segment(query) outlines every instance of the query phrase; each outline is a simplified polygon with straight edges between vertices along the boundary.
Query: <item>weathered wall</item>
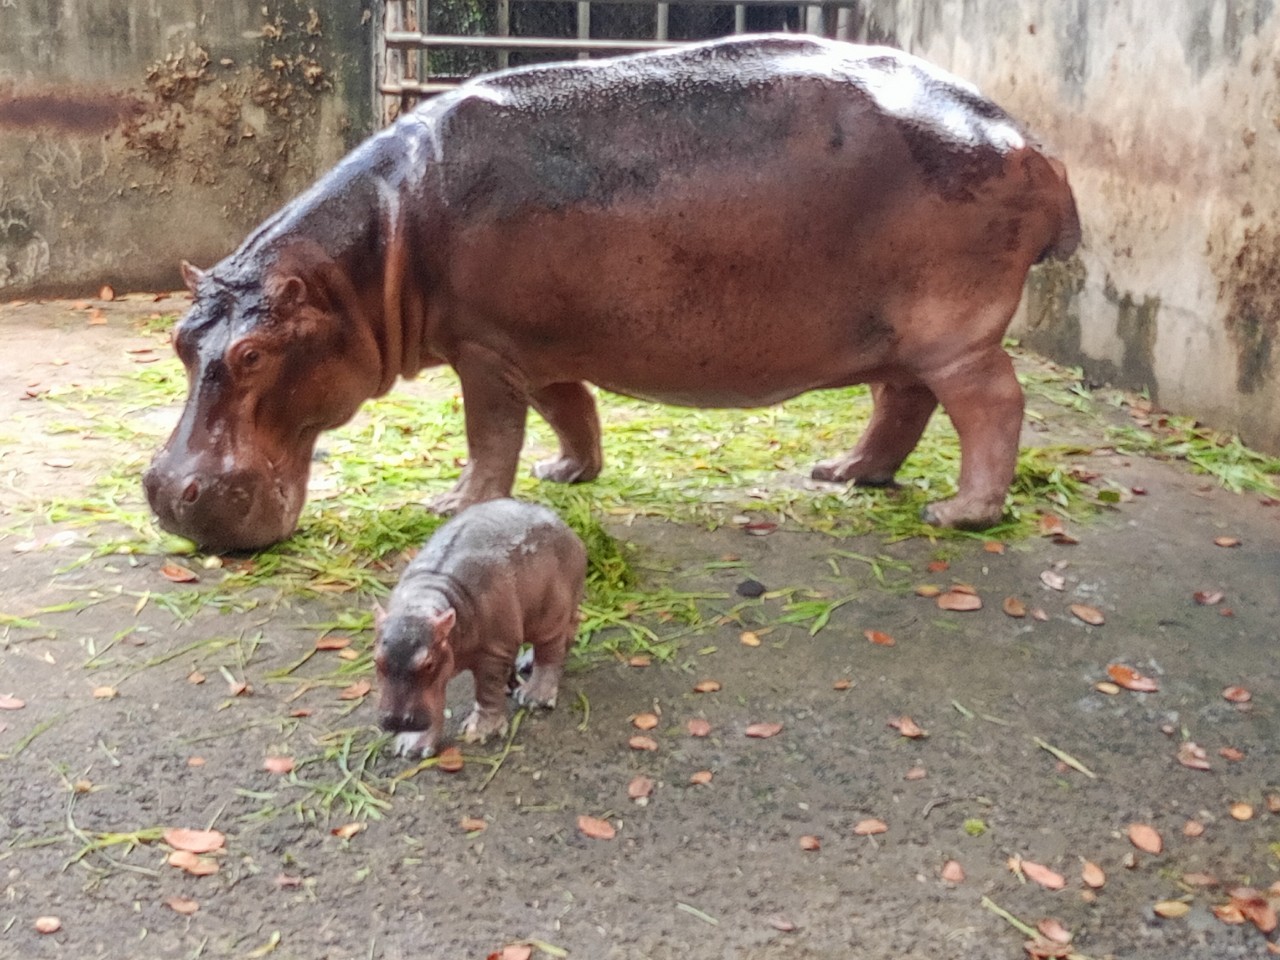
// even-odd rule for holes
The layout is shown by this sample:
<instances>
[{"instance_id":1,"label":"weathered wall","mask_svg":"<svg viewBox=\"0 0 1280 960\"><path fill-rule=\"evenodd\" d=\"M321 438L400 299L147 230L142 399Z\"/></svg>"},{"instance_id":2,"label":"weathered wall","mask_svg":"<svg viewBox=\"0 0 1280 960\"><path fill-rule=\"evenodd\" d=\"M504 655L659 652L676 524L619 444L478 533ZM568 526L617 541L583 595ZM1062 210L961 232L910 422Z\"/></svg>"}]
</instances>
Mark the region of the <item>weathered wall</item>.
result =
<instances>
[{"instance_id":1,"label":"weathered wall","mask_svg":"<svg viewBox=\"0 0 1280 960\"><path fill-rule=\"evenodd\" d=\"M1021 118L1067 163L1084 224L1085 246L1073 263L1037 271L1017 331L1028 344L1068 363L1080 363L1093 378L1150 391L1159 404L1241 433L1248 442L1280 452L1280 85L1280 13L1274 0L977 0L868 0L873 31L968 78Z\"/></svg>"},{"instance_id":2,"label":"weathered wall","mask_svg":"<svg viewBox=\"0 0 1280 960\"><path fill-rule=\"evenodd\" d=\"M231 250L256 223L315 178L372 128L370 0L256 0L252 3L209 0L6 0L0 3L0 298L92 290L105 281L124 289L175 285L179 256L205 266Z\"/></svg>"}]
</instances>

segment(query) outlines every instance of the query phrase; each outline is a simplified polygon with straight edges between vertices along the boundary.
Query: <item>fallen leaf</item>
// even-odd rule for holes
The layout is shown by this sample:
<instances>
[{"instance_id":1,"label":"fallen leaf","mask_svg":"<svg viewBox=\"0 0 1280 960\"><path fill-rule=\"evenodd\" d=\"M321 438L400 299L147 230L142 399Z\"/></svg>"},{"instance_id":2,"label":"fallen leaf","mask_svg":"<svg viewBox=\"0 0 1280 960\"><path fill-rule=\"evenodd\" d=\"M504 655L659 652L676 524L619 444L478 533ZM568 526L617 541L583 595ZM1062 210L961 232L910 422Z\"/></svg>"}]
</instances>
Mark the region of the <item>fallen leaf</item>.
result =
<instances>
[{"instance_id":1,"label":"fallen leaf","mask_svg":"<svg viewBox=\"0 0 1280 960\"><path fill-rule=\"evenodd\" d=\"M904 775L904 780L911 781L918 781L926 778L927 774L926 768L920 766L916 766L909 769Z\"/></svg>"},{"instance_id":2,"label":"fallen leaf","mask_svg":"<svg viewBox=\"0 0 1280 960\"><path fill-rule=\"evenodd\" d=\"M740 642L744 645L751 647L757 647L761 645L761 640L758 634L752 631L743 631L740 635Z\"/></svg>"},{"instance_id":3,"label":"fallen leaf","mask_svg":"<svg viewBox=\"0 0 1280 960\"><path fill-rule=\"evenodd\" d=\"M299 887L304 883L302 876L289 875L281 873L277 875L274 881L276 886L281 889L287 889Z\"/></svg>"},{"instance_id":4,"label":"fallen leaf","mask_svg":"<svg viewBox=\"0 0 1280 960\"><path fill-rule=\"evenodd\" d=\"M1252 700L1252 695L1250 691L1243 687L1239 686L1229 686L1223 690L1222 694L1224 698L1230 702L1237 703L1246 703Z\"/></svg>"},{"instance_id":5,"label":"fallen leaf","mask_svg":"<svg viewBox=\"0 0 1280 960\"><path fill-rule=\"evenodd\" d=\"M118 696L118 690L111 686L99 686L92 689L92 696L96 699L112 699Z\"/></svg>"},{"instance_id":6,"label":"fallen leaf","mask_svg":"<svg viewBox=\"0 0 1280 960\"><path fill-rule=\"evenodd\" d=\"M918 596L926 598L931 598L936 597L942 593L941 587L931 584L923 584L914 588L914 592Z\"/></svg>"},{"instance_id":7,"label":"fallen leaf","mask_svg":"<svg viewBox=\"0 0 1280 960\"><path fill-rule=\"evenodd\" d=\"M460 820L459 825L460 829L467 833L472 833L482 831L487 828L487 821L480 818L470 817L465 817Z\"/></svg>"},{"instance_id":8,"label":"fallen leaf","mask_svg":"<svg viewBox=\"0 0 1280 960\"><path fill-rule=\"evenodd\" d=\"M774 929L786 933L795 932L798 928L796 924L790 920L779 915L775 915L769 919L768 923Z\"/></svg>"},{"instance_id":9,"label":"fallen leaf","mask_svg":"<svg viewBox=\"0 0 1280 960\"><path fill-rule=\"evenodd\" d=\"M1100 681L1094 684L1096 690L1104 694L1112 696L1120 694L1123 689L1118 685L1109 681Z\"/></svg>"},{"instance_id":10,"label":"fallen leaf","mask_svg":"<svg viewBox=\"0 0 1280 960\"><path fill-rule=\"evenodd\" d=\"M748 725L745 730L746 737L763 739L772 737L780 733L784 725L780 723L762 722Z\"/></svg>"},{"instance_id":11,"label":"fallen leaf","mask_svg":"<svg viewBox=\"0 0 1280 960\"><path fill-rule=\"evenodd\" d=\"M1215 605L1221 602L1225 597L1224 591L1220 590L1212 591L1196 591L1193 595L1194 601L1200 605Z\"/></svg>"},{"instance_id":12,"label":"fallen leaf","mask_svg":"<svg viewBox=\"0 0 1280 960\"><path fill-rule=\"evenodd\" d=\"M252 689L251 685L243 681L233 681L228 683L228 689L231 696L235 697L248 695L252 693Z\"/></svg>"},{"instance_id":13,"label":"fallen leaf","mask_svg":"<svg viewBox=\"0 0 1280 960\"><path fill-rule=\"evenodd\" d=\"M1182 882L1190 886L1197 887L1207 887L1216 886L1218 882L1216 877L1207 873L1189 872L1182 875Z\"/></svg>"},{"instance_id":14,"label":"fallen leaf","mask_svg":"<svg viewBox=\"0 0 1280 960\"><path fill-rule=\"evenodd\" d=\"M225 835L218 830L201 830L182 828L167 828L163 834L163 841L175 849L198 854L212 852L223 848L225 844Z\"/></svg>"},{"instance_id":15,"label":"fallen leaf","mask_svg":"<svg viewBox=\"0 0 1280 960\"><path fill-rule=\"evenodd\" d=\"M1040 575L1040 580L1046 586L1056 591L1061 591L1065 590L1066 581L1064 576L1052 570L1045 570Z\"/></svg>"},{"instance_id":16,"label":"fallen leaf","mask_svg":"<svg viewBox=\"0 0 1280 960\"><path fill-rule=\"evenodd\" d=\"M935 560L927 563L927 571L934 573L946 571L949 567L949 561L943 560Z\"/></svg>"},{"instance_id":17,"label":"fallen leaf","mask_svg":"<svg viewBox=\"0 0 1280 960\"><path fill-rule=\"evenodd\" d=\"M1090 861L1084 861L1082 866L1081 879L1088 887L1095 889L1100 889L1106 884L1106 877L1105 873L1101 867L1095 863Z\"/></svg>"},{"instance_id":18,"label":"fallen leaf","mask_svg":"<svg viewBox=\"0 0 1280 960\"><path fill-rule=\"evenodd\" d=\"M710 723L706 720L702 718L690 718L686 724L686 730L690 736L701 738L709 735L712 728Z\"/></svg>"},{"instance_id":19,"label":"fallen leaf","mask_svg":"<svg viewBox=\"0 0 1280 960\"><path fill-rule=\"evenodd\" d=\"M652 713L643 713L635 715L632 719L632 725L638 729L643 730L651 730L657 727L660 721L657 715Z\"/></svg>"},{"instance_id":20,"label":"fallen leaf","mask_svg":"<svg viewBox=\"0 0 1280 960\"><path fill-rule=\"evenodd\" d=\"M913 739L925 738L928 734L910 717L905 715L897 718L891 718L887 723L887 725L896 729L900 732L902 736Z\"/></svg>"},{"instance_id":21,"label":"fallen leaf","mask_svg":"<svg viewBox=\"0 0 1280 960\"><path fill-rule=\"evenodd\" d=\"M1219 749L1219 755L1231 762L1237 762L1242 761L1245 757L1244 752L1232 746L1224 746Z\"/></svg>"},{"instance_id":22,"label":"fallen leaf","mask_svg":"<svg viewBox=\"0 0 1280 960\"><path fill-rule=\"evenodd\" d=\"M187 765L190 767L200 767L206 764L205 758L198 756L190 756L187 761Z\"/></svg>"},{"instance_id":23,"label":"fallen leaf","mask_svg":"<svg viewBox=\"0 0 1280 960\"><path fill-rule=\"evenodd\" d=\"M210 876L219 872L220 867L217 861L207 857L203 857L191 851L178 849L171 852L166 861L169 865L182 870L192 876Z\"/></svg>"},{"instance_id":24,"label":"fallen leaf","mask_svg":"<svg viewBox=\"0 0 1280 960\"><path fill-rule=\"evenodd\" d=\"M463 769L465 762L460 749L455 746L449 746L438 754L436 767L440 770L447 773L456 773Z\"/></svg>"},{"instance_id":25,"label":"fallen leaf","mask_svg":"<svg viewBox=\"0 0 1280 960\"><path fill-rule=\"evenodd\" d=\"M1049 616L1046 611L1038 607L1033 607L1030 612L1031 618L1039 622L1048 622Z\"/></svg>"},{"instance_id":26,"label":"fallen leaf","mask_svg":"<svg viewBox=\"0 0 1280 960\"><path fill-rule=\"evenodd\" d=\"M1190 912L1190 905L1185 902L1177 900L1169 900L1156 903L1152 909L1157 916L1167 919L1178 919Z\"/></svg>"},{"instance_id":27,"label":"fallen leaf","mask_svg":"<svg viewBox=\"0 0 1280 960\"><path fill-rule=\"evenodd\" d=\"M708 770L700 770L691 775L690 779L690 783L696 785L707 785L711 783L714 775L712 771Z\"/></svg>"},{"instance_id":28,"label":"fallen leaf","mask_svg":"<svg viewBox=\"0 0 1280 960\"><path fill-rule=\"evenodd\" d=\"M952 883L960 883L964 881L966 877L965 871L960 863L955 860L948 860L943 866L941 872L941 877L944 881Z\"/></svg>"},{"instance_id":29,"label":"fallen leaf","mask_svg":"<svg viewBox=\"0 0 1280 960\"><path fill-rule=\"evenodd\" d=\"M888 827L884 821L874 818L869 818L860 821L854 825L852 833L856 836L869 836L887 833Z\"/></svg>"},{"instance_id":30,"label":"fallen leaf","mask_svg":"<svg viewBox=\"0 0 1280 960\"><path fill-rule=\"evenodd\" d=\"M881 631L870 629L865 629L864 635L872 644L884 646L892 646L896 644L894 638L890 635Z\"/></svg>"},{"instance_id":31,"label":"fallen leaf","mask_svg":"<svg viewBox=\"0 0 1280 960\"><path fill-rule=\"evenodd\" d=\"M981 609L983 605L981 598L974 594L953 589L938 596L935 602L940 610L955 612L971 612Z\"/></svg>"},{"instance_id":32,"label":"fallen leaf","mask_svg":"<svg viewBox=\"0 0 1280 960\"><path fill-rule=\"evenodd\" d=\"M1234 901L1226 904L1213 906L1211 909L1216 918L1222 922L1229 925L1236 925L1243 924L1246 918L1238 905Z\"/></svg>"},{"instance_id":33,"label":"fallen leaf","mask_svg":"<svg viewBox=\"0 0 1280 960\"><path fill-rule=\"evenodd\" d=\"M115 290L109 285L104 285L99 289L98 299L106 301L111 301L115 300Z\"/></svg>"},{"instance_id":34,"label":"fallen leaf","mask_svg":"<svg viewBox=\"0 0 1280 960\"><path fill-rule=\"evenodd\" d=\"M1256 889L1246 887L1230 890L1231 901L1246 919L1254 924L1263 934L1269 934L1275 930L1278 924L1276 911L1265 896Z\"/></svg>"},{"instance_id":35,"label":"fallen leaf","mask_svg":"<svg viewBox=\"0 0 1280 960\"><path fill-rule=\"evenodd\" d=\"M1269 812L1273 814L1280 814L1280 793L1268 793L1265 798L1265 804Z\"/></svg>"},{"instance_id":36,"label":"fallen leaf","mask_svg":"<svg viewBox=\"0 0 1280 960\"><path fill-rule=\"evenodd\" d=\"M1153 678L1146 677L1134 669L1123 664L1112 664L1107 667L1107 672L1111 679L1120 686L1126 689L1137 692L1157 692L1159 688L1159 682Z\"/></svg>"},{"instance_id":37,"label":"fallen leaf","mask_svg":"<svg viewBox=\"0 0 1280 960\"><path fill-rule=\"evenodd\" d=\"M1055 918L1043 918L1037 922L1036 928L1043 937L1053 943L1064 944L1071 943L1073 934L1065 928L1061 921Z\"/></svg>"},{"instance_id":38,"label":"fallen leaf","mask_svg":"<svg viewBox=\"0 0 1280 960\"><path fill-rule=\"evenodd\" d=\"M362 679L341 690L338 695L338 699L346 701L361 699L371 692L372 688L371 682L366 679Z\"/></svg>"},{"instance_id":39,"label":"fallen leaf","mask_svg":"<svg viewBox=\"0 0 1280 960\"><path fill-rule=\"evenodd\" d=\"M1177 753L1178 762L1187 768L1203 771L1208 771L1212 768L1207 758L1206 751L1193 742L1184 740L1179 746Z\"/></svg>"},{"instance_id":40,"label":"fallen leaf","mask_svg":"<svg viewBox=\"0 0 1280 960\"><path fill-rule=\"evenodd\" d=\"M1215 545L1225 548L1233 548L1241 545L1242 541L1239 537L1233 536L1224 536L1215 537L1213 541Z\"/></svg>"},{"instance_id":41,"label":"fallen leaf","mask_svg":"<svg viewBox=\"0 0 1280 960\"><path fill-rule=\"evenodd\" d=\"M1002 603L1002 609L1005 614L1012 618L1022 618L1026 616L1027 610L1025 603L1017 597L1009 596L1004 599Z\"/></svg>"},{"instance_id":42,"label":"fallen leaf","mask_svg":"<svg viewBox=\"0 0 1280 960\"><path fill-rule=\"evenodd\" d=\"M1022 873L1029 879L1046 889L1054 891L1062 889L1067 884L1064 877L1046 866L1021 859L1019 866Z\"/></svg>"},{"instance_id":43,"label":"fallen leaf","mask_svg":"<svg viewBox=\"0 0 1280 960\"><path fill-rule=\"evenodd\" d=\"M303 718L311 716L314 711L310 708L296 708L289 712L288 716L292 718Z\"/></svg>"},{"instance_id":44,"label":"fallen leaf","mask_svg":"<svg viewBox=\"0 0 1280 960\"><path fill-rule=\"evenodd\" d=\"M850 689L853 686L852 681L847 678L840 678L833 682L832 687L835 690L842 691Z\"/></svg>"},{"instance_id":45,"label":"fallen leaf","mask_svg":"<svg viewBox=\"0 0 1280 960\"><path fill-rule=\"evenodd\" d=\"M1072 604L1069 608L1071 613L1080 620L1090 625L1099 626L1105 624L1105 616L1101 611L1094 607L1083 604Z\"/></svg>"},{"instance_id":46,"label":"fallen leaf","mask_svg":"<svg viewBox=\"0 0 1280 960\"><path fill-rule=\"evenodd\" d=\"M1188 820L1184 825L1183 832L1184 836L1191 838L1196 838L1203 835L1206 828L1204 824L1196 820Z\"/></svg>"},{"instance_id":47,"label":"fallen leaf","mask_svg":"<svg viewBox=\"0 0 1280 960\"><path fill-rule=\"evenodd\" d=\"M193 571L175 562L166 562L160 569L161 576L172 582L181 583L199 582L199 576Z\"/></svg>"},{"instance_id":48,"label":"fallen leaf","mask_svg":"<svg viewBox=\"0 0 1280 960\"><path fill-rule=\"evenodd\" d=\"M802 850L812 852L820 850L821 846L820 838L814 835L805 835L800 837L799 843Z\"/></svg>"},{"instance_id":49,"label":"fallen leaf","mask_svg":"<svg viewBox=\"0 0 1280 960\"><path fill-rule=\"evenodd\" d=\"M983 548L985 552L998 555L1003 555L1007 547L1004 543L997 541L984 541Z\"/></svg>"},{"instance_id":50,"label":"fallen leaf","mask_svg":"<svg viewBox=\"0 0 1280 960\"><path fill-rule=\"evenodd\" d=\"M1128 826L1128 837L1132 844L1138 849L1148 854L1157 855L1163 851L1163 840L1158 831L1148 825L1140 823L1133 823Z\"/></svg>"},{"instance_id":51,"label":"fallen leaf","mask_svg":"<svg viewBox=\"0 0 1280 960\"><path fill-rule=\"evenodd\" d=\"M528 944L509 944L504 946L500 954L496 955L499 960L530 960L533 952L533 947Z\"/></svg>"},{"instance_id":52,"label":"fallen leaf","mask_svg":"<svg viewBox=\"0 0 1280 960\"><path fill-rule=\"evenodd\" d=\"M659 747L658 743L652 738L644 735L635 735L628 739L628 745L632 750L643 751L656 751Z\"/></svg>"},{"instance_id":53,"label":"fallen leaf","mask_svg":"<svg viewBox=\"0 0 1280 960\"><path fill-rule=\"evenodd\" d=\"M171 909L178 914L188 916L192 915L198 911L199 905L196 900L189 898L177 896L171 896L164 899L162 902Z\"/></svg>"},{"instance_id":54,"label":"fallen leaf","mask_svg":"<svg viewBox=\"0 0 1280 960\"><path fill-rule=\"evenodd\" d=\"M34 926L37 932L47 935L58 932L62 926L60 919L55 916L40 916L35 919Z\"/></svg>"},{"instance_id":55,"label":"fallen leaf","mask_svg":"<svg viewBox=\"0 0 1280 960\"><path fill-rule=\"evenodd\" d=\"M330 831L332 835L344 840L348 840L366 829L367 825L362 822L351 822L344 825L334 828Z\"/></svg>"},{"instance_id":56,"label":"fallen leaf","mask_svg":"<svg viewBox=\"0 0 1280 960\"><path fill-rule=\"evenodd\" d=\"M1242 822L1247 821L1252 819L1254 815L1254 808L1248 803L1239 802L1231 805L1229 809L1230 816L1234 819Z\"/></svg>"},{"instance_id":57,"label":"fallen leaf","mask_svg":"<svg viewBox=\"0 0 1280 960\"><path fill-rule=\"evenodd\" d=\"M187 682L193 685L203 684L206 680L205 675L197 671L194 671L187 676Z\"/></svg>"},{"instance_id":58,"label":"fallen leaf","mask_svg":"<svg viewBox=\"0 0 1280 960\"><path fill-rule=\"evenodd\" d=\"M628 797L633 800L637 800L648 797L653 793L654 787L654 781L647 776L639 775L631 779L627 789Z\"/></svg>"},{"instance_id":59,"label":"fallen leaf","mask_svg":"<svg viewBox=\"0 0 1280 960\"><path fill-rule=\"evenodd\" d=\"M295 766L295 762L293 757L285 756L269 756L264 759L263 768L267 771L274 774L286 774L292 772Z\"/></svg>"},{"instance_id":60,"label":"fallen leaf","mask_svg":"<svg viewBox=\"0 0 1280 960\"><path fill-rule=\"evenodd\" d=\"M1041 537L1052 537L1065 533L1065 525L1063 520L1059 517L1053 514L1041 514L1038 524Z\"/></svg>"},{"instance_id":61,"label":"fallen leaf","mask_svg":"<svg viewBox=\"0 0 1280 960\"><path fill-rule=\"evenodd\" d=\"M629 666L636 668L644 668L650 666L651 662L651 657L641 655L637 655L630 658L628 661Z\"/></svg>"},{"instance_id":62,"label":"fallen leaf","mask_svg":"<svg viewBox=\"0 0 1280 960\"><path fill-rule=\"evenodd\" d=\"M592 839L611 840L616 836L616 830L612 824L605 820L584 815L580 815L577 820L578 830L585 836Z\"/></svg>"},{"instance_id":63,"label":"fallen leaf","mask_svg":"<svg viewBox=\"0 0 1280 960\"><path fill-rule=\"evenodd\" d=\"M348 647L351 643L351 638L343 636L323 636L316 640L315 646L317 650L324 651L341 650Z\"/></svg>"},{"instance_id":64,"label":"fallen leaf","mask_svg":"<svg viewBox=\"0 0 1280 960\"><path fill-rule=\"evenodd\" d=\"M712 679L708 679L697 682L693 688L695 692L702 693L712 693L721 690L721 685L719 681Z\"/></svg>"}]
</instances>

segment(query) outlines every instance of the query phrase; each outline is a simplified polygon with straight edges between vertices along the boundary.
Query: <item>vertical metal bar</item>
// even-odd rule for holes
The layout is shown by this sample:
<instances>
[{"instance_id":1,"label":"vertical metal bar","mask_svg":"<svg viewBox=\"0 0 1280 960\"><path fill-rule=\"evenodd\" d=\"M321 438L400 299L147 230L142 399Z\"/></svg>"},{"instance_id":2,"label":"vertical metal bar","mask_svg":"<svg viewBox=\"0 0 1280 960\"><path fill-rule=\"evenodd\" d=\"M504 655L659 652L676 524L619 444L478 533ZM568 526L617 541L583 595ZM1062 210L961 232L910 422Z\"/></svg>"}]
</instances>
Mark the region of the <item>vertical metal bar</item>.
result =
<instances>
[{"instance_id":1,"label":"vertical metal bar","mask_svg":"<svg viewBox=\"0 0 1280 960\"><path fill-rule=\"evenodd\" d=\"M847 6L841 6L838 10L836 20L835 38L846 41L851 39L852 10Z\"/></svg>"},{"instance_id":2,"label":"vertical metal bar","mask_svg":"<svg viewBox=\"0 0 1280 960\"><path fill-rule=\"evenodd\" d=\"M510 36L510 0L498 0L497 7L497 34L504 37ZM497 65L500 70L508 67L510 51L504 49L497 52Z\"/></svg>"},{"instance_id":3,"label":"vertical metal bar","mask_svg":"<svg viewBox=\"0 0 1280 960\"><path fill-rule=\"evenodd\" d=\"M810 5L805 8L805 18L804 31L813 34L822 35L822 7L815 5Z\"/></svg>"},{"instance_id":4,"label":"vertical metal bar","mask_svg":"<svg viewBox=\"0 0 1280 960\"><path fill-rule=\"evenodd\" d=\"M666 2L661 2L656 4L655 40L664 40L668 39L669 22L669 10L670 4Z\"/></svg>"},{"instance_id":5,"label":"vertical metal bar","mask_svg":"<svg viewBox=\"0 0 1280 960\"><path fill-rule=\"evenodd\" d=\"M736 34L741 34L746 32L746 8L745 4L735 4L734 11L734 25L733 32Z\"/></svg>"},{"instance_id":6,"label":"vertical metal bar","mask_svg":"<svg viewBox=\"0 0 1280 960\"><path fill-rule=\"evenodd\" d=\"M577 4L578 36L579 40L590 40L591 5L590 0L580 0ZM578 59L588 59L590 54L585 51L578 54Z\"/></svg>"},{"instance_id":7,"label":"vertical metal bar","mask_svg":"<svg viewBox=\"0 0 1280 960\"><path fill-rule=\"evenodd\" d=\"M431 80L431 75L429 51L425 48L420 48L411 54L415 60L413 75L420 80ZM414 0L415 9L414 14L415 22L412 29L421 33L430 33L427 6L428 0Z\"/></svg>"}]
</instances>

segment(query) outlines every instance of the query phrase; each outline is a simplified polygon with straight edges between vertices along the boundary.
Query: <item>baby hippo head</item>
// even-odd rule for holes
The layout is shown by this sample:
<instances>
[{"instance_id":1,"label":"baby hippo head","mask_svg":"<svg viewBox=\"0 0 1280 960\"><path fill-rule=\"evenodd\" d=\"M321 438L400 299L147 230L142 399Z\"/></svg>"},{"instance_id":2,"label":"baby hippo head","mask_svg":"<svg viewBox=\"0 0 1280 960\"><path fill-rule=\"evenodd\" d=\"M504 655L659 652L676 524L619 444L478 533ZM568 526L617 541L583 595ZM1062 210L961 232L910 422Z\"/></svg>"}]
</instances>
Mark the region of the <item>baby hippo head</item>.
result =
<instances>
[{"instance_id":1,"label":"baby hippo head","mask_svg":"<svg viewBox=\"0 0 1280 960\"><path fill-rule=\"evenodd\" d=\"M447 609L403 612L388 615L379 610L375 614L376 635L375 660L379 691L379 722L383 729L397 733L396 754L412 756L432 756L439 740L444 721L446 687L454 672L454 657L450 635L456 620L455 611Z\"/></svg>"}]
</instances>

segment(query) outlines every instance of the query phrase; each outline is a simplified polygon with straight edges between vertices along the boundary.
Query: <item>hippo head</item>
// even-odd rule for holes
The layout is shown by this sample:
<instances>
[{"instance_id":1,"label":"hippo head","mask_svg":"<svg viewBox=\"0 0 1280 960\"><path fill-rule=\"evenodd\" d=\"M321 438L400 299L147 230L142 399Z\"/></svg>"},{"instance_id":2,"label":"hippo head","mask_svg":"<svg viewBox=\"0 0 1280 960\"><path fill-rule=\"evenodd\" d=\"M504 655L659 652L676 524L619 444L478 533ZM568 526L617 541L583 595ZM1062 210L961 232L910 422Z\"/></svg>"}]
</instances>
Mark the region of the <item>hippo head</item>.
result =
<instances>
[{"instance_id":1,"label":"hippo head","mask_svg":"<svg viewBox=\"0 0 1280 960\"><path fill-rule=\"evenodd\" d=\"M381 373L376 342L349 319L351 302L322 271L290 269L280 257L267 270L237 271L231 258L205 273L183 262L182 274L195 303L173 332L173 344L188 373L188 395L178 424L143 476L144 490L161 526L210 550L255 550L290 536L305 500L311 458L319 432L344 423L377 388Z\"/></svg>"},{"instance_id":2,"label":"hippo head","mask_svg":"<svg viewBox=\"0 0 1280 960\"><path fill-rule=\"evenodd\" d=\"M454 609L404 612L388 616L378 608L375 612L376 641L374 657L379 688L379 722L384 730L401 734L423 734L432 747L439 738L445 715L445 691L454 671L455 661L451 635L456 622Z\"/></svg>"}]
</instances>

